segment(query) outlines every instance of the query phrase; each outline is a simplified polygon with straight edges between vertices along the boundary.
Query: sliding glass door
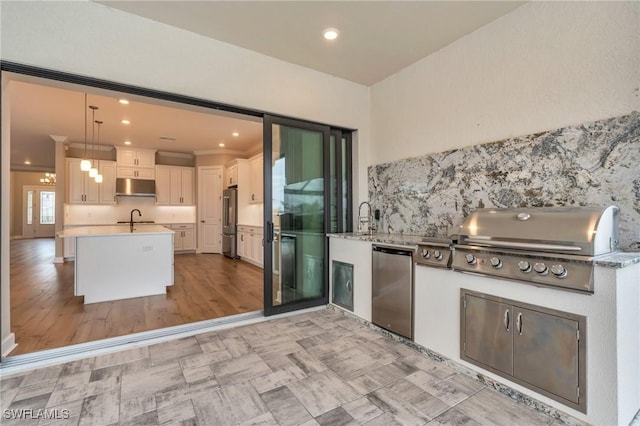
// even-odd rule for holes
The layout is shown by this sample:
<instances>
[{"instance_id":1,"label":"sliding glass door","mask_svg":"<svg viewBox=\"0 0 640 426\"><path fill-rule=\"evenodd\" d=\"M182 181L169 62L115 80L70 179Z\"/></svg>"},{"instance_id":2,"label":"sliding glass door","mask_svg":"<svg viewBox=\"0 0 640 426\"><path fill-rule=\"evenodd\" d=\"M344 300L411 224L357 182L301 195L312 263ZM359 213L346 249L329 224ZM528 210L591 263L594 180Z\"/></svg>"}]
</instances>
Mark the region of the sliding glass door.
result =
<instances>
[{"instance_id":1,"label":"sliding glass door","mask_svg":"<svg viewBox=\"0 0 640 426\"><path fill-rule=\"evenodd\" d=\"M329 229L329 179L330 127L276 117L267 116L264 120L264 129L265 186L264 208L265 230L265 315L269 315L328 303L327 267L328 261L328 246L326 234Z\"/></svg>"}]
</instances>

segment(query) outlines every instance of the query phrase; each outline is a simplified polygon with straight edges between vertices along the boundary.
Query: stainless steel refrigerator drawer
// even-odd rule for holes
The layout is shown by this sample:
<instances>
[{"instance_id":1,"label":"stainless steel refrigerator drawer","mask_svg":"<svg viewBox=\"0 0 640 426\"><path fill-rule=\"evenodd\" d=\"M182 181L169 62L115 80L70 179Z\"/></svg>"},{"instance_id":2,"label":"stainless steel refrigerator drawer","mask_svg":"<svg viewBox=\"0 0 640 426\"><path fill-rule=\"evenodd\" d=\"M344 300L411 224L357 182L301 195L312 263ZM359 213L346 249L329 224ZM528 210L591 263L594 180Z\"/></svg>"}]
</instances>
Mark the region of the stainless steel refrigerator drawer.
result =
<instances>
[{"instance_id":1,"label":"stainless steel refrigerator drawer","mask_svg":"<svg viewBox=\"0 0 640 426\"><path fill-rule=\"evenodd\" d=\"M390 331L413 340L413 250L373 245L372 257L372 322L377 325Z\"/></svg>"}]
</instances>

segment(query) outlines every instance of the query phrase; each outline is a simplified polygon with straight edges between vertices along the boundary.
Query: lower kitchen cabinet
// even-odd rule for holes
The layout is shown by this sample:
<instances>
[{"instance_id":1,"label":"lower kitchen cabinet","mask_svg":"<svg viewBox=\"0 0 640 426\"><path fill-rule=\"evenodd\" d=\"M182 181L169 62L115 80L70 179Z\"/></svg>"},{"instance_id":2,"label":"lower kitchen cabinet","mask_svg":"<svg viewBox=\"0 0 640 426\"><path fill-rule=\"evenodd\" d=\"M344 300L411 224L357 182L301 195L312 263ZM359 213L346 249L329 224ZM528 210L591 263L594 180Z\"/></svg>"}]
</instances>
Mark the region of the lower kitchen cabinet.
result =
<instances>
[{"instance_id":1,"label":"lower kitchen cabinet","mask_svg":"<svg viewBox=\"0 0 640 426\"><path fill-rule=\"evenodd\" d=\"M330 273L330 300L336 305L352 311L355 315L368 321L372 321L372 242L335 237L330 237L329 242L329 263L333 266L335 261L343 265L347 265L345 273ZM347 283L350 275L351 281Z\"/></svg>"},{"instance_id":2,"label":"lower kitchen cabinet","mask_svg":"<svg viewBox=\"0 0 640 426\"><path fill-rule=\"evenodd\" d=\"M473 292L461 290L461 358L532 389L582 412L586 412L586 317Z\"/></svg>"},{"instance_id":3,"label":"lower kitchen cabinet","mask_svg":"<svg viewBox=\"0 0 640 426\"><path fill-rule=\"evenodd\" d=\"M262 227L239 225L238 228L238 255L244 260L257 266L262 268L264 263L263 258L264 247L263 240L263 231Z\"/></svg>"},{"instance_id":4,"label":"lower kitchen cabinet","mask_svg":"<svg viewBox=\"0 0 640 426\"><path fill-rule=\"evenodd\" d=\"M174 224L167 227L175 231L174 236L174 251L192 251L196 249L195 228L194 224Z\"/></svg>"}]
</instances>

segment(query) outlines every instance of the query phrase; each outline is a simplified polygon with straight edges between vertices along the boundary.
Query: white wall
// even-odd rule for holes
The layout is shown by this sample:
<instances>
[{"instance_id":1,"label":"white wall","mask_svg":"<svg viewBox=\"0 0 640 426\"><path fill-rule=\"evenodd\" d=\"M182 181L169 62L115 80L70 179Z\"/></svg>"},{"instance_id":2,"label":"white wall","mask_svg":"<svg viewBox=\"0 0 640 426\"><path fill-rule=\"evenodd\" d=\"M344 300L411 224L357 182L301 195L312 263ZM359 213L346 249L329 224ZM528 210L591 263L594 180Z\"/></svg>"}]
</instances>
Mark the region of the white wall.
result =
<instances>
[{"instance_id":1,"label":"white wall","mask_svg":"<svg viewBox=\"0 0 640 426\"><path fill-rule=\"evenodd\" d=\"M626 114L640 108L640 2L530 2L512 12L371 87L371 164L377 164L480 143L494 141Z\"/></svg>"},{"instance_id":2,"label":"white wall","mask_svg":"<svg viewBox=\"0 0 640 426\"><path fill-rule=\"evenodd\" d=\"M0 8L1 56L4 60L77 74L230 104L268 112L358 129L357 143L367 146L369 138L369 91L367 87L275 59L166 25L121 12L93 2L26 2L2 2ZM8 290L9 286L8 259L9 211L2 203L2 340L9 336ZM357 175L354 201L366 197L366 168L369 150L363 149L353 171L364 170ZM2 192L8 198L9 136L3 125ZM3 103L6 98L3 79Z\"/></svg>"}]
</instances>

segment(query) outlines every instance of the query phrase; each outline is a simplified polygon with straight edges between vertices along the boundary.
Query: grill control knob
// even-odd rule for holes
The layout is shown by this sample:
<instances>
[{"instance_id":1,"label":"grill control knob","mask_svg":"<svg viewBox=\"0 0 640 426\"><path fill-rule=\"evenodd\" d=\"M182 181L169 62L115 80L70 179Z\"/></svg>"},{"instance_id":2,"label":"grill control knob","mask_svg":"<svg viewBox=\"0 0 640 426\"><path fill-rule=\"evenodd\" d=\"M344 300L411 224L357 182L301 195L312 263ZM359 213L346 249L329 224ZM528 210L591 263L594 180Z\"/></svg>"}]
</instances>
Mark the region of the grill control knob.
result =
<instances>
[{"instance_id":1,"label":"grill control knob","mask_svg":"<svg viewBox=\"0 0 640 426\"><path fill-rule=\"evenodd\" d=\"M501 268L502 266L502 261L497 257L492 257L491 256L490 261L491 266L497 269Z\"/></svg>"},{"instance_id":2,"label":"grill control knob","mask_svg":"<svg viewBox=\"0 0 640 426\"><path fill-rule=\"evenodd\" d=\"M429 250L427 249L422 249L421 256L425 259L429 259L431 256L431 254Z\"/></svg>"},{"instance_id":3,"label":"grill control knob","mask_svg":"<svg viewBox=\"0 0 640 426\"><path fill-rule=\"evenodd\" d=\"M567 271L565 267L559 264L555 264L557 265L552 265L550 269L553 275L557 277L558 278L563 278L567 276Z\"/></svg>"},{"instance_id":4,"label":"grill control knob","mask_svg":"<svg viewBox=\"0 0 640 426\"><path fill-rule=\"evenodd\" d=\"M548 269L546 265L543 263L535 263L533 267L534 271L541 275L545 275L548 273Z\"/></svg>"},{"instance_id":5,"label":"grill control knob","mask_svg":"<svg viewBox=\"0 0 640 426\"><path fill-rule=\"evenodd\" d=\"M436 260L442 260L443 256L442 252L439 250L435 250L433 254L433 255Z\"/></svg>"},{"instance_id":6,"label":"grill control knob","mask_svg":"<svg viewBox=\"0 0 640 426\"><path fill-rule=\"evenodd\" d=\"M529 262L522 260L524 261L519 261L517 265L518 267L521 271L526 273L531 271L531 266Z\"/></svg>"},{"instance_id":7,"label":"grill control knob","mask_svg":"<svg viewBox=\"0 0 640 426\"><path fill-rule=\"evenodd\" d=\"M467 263L472 265L476 263L476 257L472 254L466 254L465 258Z\"/></svg>"}]
</instances>

